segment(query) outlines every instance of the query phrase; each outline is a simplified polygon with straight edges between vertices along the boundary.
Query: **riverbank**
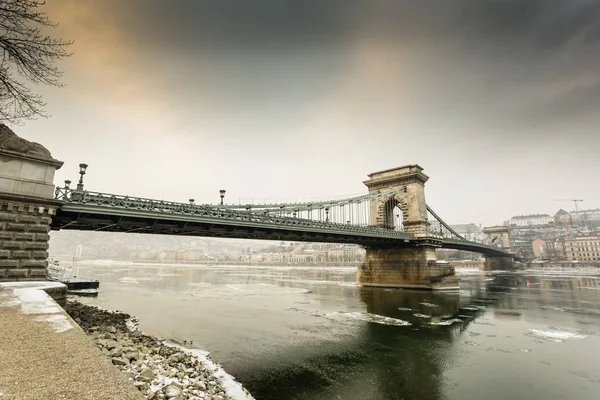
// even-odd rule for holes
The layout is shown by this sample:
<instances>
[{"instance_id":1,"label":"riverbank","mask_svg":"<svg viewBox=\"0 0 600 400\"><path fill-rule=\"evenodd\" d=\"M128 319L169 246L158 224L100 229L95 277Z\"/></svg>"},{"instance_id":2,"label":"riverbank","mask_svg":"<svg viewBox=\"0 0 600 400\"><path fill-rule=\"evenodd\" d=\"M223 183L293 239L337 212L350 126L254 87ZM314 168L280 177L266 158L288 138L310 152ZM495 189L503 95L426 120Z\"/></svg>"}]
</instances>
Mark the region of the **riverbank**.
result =
<instances>
[{"instance_id":1,"label":"riverbank","mask_svg":"<svg viewBox=\"0 0 600 400\"><path fill-rule=\"evenodd\" d=\"M212 361L204 351L185 348L142 333L137 327L136 320L127 314L105 310L70 300L64 309L92 339L110 361L126 375L132 383L147 399L202 400L253 400L252 396Z\"/></svg>"}]
</instances>

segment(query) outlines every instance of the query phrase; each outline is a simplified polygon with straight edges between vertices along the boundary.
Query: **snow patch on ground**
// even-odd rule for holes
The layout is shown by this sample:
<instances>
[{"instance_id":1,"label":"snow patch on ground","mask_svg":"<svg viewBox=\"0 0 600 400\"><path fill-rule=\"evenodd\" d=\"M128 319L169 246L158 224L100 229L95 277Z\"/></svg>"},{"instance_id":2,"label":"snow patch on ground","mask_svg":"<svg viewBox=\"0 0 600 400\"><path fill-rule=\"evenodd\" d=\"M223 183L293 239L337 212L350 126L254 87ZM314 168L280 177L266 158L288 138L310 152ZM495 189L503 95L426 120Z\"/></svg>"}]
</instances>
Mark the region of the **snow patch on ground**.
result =
<instances>
[{"instance_id":1,"label":"snow patch on ground","mask_svg":"<svg viewBox=\"0 0 600 400\"><path fill-rule=\"evenodd\" d=\"M36 321L48 322L54 327L55 331L59 333L64 332L68 330L73 329L73 326L69 320L64 315L60 314L55 314L53 315L36 317Z\"/></svg>"},{"instance_id":2,"label":"snow patch on ground","mask_svg":"<svg viewBox=\"0 0 600 400\"><path fill-rule=\"evenodd\" d=\"M13 292L18 298L21 303L21 311L26 314L52 314L61 312L62 310L48 294L41 290L25 288L26 289L15 289Z\"/></svg>"},{"instance_id":3,"label":"snow patch on ground","mask_svg":"<svg viewBox=\"0 0 600 400\"><path fill-rule=\"evenodd\" d=\"M13 289L4 293L0 302L0 307L20 307L20 311L24 314L51 314L37 317L34 321L49 322L58 333L73 329L73 325L60 306L42 289L47 288L64 288L63 283L42 281L40 282L9 282L0 284L0 289Z\"/></svg>"}]
</instances>

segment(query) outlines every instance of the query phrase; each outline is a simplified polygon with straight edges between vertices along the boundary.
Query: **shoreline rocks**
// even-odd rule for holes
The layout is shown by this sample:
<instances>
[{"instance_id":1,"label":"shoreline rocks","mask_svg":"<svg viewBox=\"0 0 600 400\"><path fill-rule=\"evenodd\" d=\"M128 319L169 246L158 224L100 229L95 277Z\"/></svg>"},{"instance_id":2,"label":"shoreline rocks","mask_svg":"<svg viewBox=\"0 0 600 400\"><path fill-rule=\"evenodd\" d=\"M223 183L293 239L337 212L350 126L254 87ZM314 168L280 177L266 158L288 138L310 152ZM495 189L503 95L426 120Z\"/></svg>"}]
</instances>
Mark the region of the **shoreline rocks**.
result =
<instances>
[{"instance_id":1,"label":"shoreline rocks","mask_svg":"<svg viewBox=\"0 0 600 400\"><path fill-rule=\"evenodd\" d=\"M157 338L144 334L137 329L137 320L126 313L108 311L74 301L69 301L65 307L67 312L92 339L102 352L111 360L114 365L127 375L129 379L148 399L197 400L232 400L219 380L199 359L174 346L167 345Z\"/></svg>"}]
</instances>

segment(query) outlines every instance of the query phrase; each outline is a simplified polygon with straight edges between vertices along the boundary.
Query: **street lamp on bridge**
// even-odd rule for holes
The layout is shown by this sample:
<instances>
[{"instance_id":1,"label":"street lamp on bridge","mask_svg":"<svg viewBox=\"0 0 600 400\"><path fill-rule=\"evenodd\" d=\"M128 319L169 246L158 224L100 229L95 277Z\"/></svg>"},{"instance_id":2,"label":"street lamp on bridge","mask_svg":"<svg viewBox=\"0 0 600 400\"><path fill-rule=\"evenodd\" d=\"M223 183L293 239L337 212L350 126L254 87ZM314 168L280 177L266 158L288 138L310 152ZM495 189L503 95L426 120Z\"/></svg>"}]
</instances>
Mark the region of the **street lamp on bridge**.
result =
<instances>
[{"instance_id":1,"label":"street lamp on bridge","mask_svg":"<svg viewBox=\"0 0 600 400\"><path fill-rule=\"evenodd\" d=\"M223 201L225 196L226 190L222 189L219 191L220 195L220 200L221 198L220 204L223 205Z\"/></svg>"},{"instance_id":2,"label":"street lamp on bridge","mask_svg":"<svg viewBox=\"0 0 600 400\"><path fill-rule=\"evenodd\" d=\"M79 181L77 185L77 190L79 191L83 191L83 186L84 188L83 181L83 176L85 175L88 165L84 163L80 163L79 165L80 171L79 170L80 177Z\"/></svg>"}]
</instances>

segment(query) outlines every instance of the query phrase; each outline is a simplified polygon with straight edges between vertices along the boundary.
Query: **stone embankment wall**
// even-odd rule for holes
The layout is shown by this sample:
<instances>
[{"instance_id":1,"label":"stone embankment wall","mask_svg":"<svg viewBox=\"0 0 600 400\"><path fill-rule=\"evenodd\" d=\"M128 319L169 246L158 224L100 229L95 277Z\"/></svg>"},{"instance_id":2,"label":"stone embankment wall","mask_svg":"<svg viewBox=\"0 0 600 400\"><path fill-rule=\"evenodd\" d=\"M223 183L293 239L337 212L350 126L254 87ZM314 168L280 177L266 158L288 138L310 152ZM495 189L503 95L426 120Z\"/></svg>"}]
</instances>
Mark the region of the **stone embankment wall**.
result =
<instances>
[{"instance_id":1,"label":"stone embankment wall","mask_svg":"<svg viewBox=\"0 0 600 400\"><path fill-rule=\"evenodd\" d=\"M0 124L0 281L35 280L45 279L48 253L49 234L51 219L60 205L54 198L54 178L56 170L62 166L62 161L53 159L49 151L42 146L19 137L4 124Z\"/></svg>"},{"instance_id":2,"label":"stone embankment wall","mask_svg":"<svg viewBox=\"0 0 600 400\"><path fill-rule=\"evenodd\" d=\"M47 266L49 233L52 213L54 215L55 209L42 206L38 203L6 200L0 199L0 281L7 280L26 280L45 279Z\"/></svg>"}]
</instances>

